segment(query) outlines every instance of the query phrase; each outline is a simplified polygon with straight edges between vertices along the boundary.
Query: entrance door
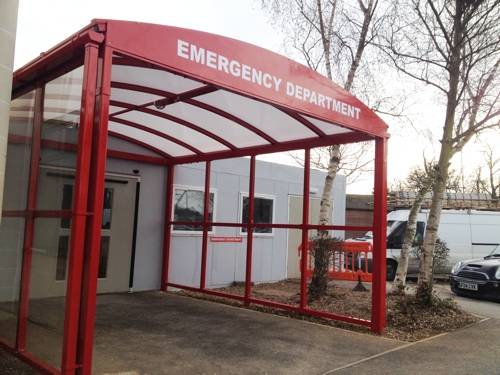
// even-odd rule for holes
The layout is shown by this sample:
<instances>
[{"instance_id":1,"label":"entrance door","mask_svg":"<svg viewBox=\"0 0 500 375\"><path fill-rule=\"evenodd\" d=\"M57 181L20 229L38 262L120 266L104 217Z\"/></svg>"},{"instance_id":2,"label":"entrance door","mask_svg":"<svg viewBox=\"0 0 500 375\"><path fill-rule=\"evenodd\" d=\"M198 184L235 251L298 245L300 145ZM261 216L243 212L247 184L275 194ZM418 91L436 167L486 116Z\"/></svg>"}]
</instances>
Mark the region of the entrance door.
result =
<instances>
[{"instance_id":1,"label":"entrance door","mask_svg":"<svg viewBox=\"0 0 500 375\"><path fill-rule=\"evenodd\" d=\"M137 178L119 175L107 175L105 186L100 259L98 275L98 293L106 293L127 291L129 287L129 281L134 223L135 195L137 182ZM32 297L37 298L61 296L65 295L69 254L71 219L49 219L38 220L35 226L36 248L33 253L33 267L31 289L30 293ZM66 169L47 168L41 168L38 198L41 205L62 210L70 209L74 190L74 171Z\"/></svg>"},{"instance_id":2,"label":"entrance door","mask_svg":"<svg viewBox=\"0 0 500 375\"><path fill-rule=\"evenodd\" d=\"M288 278L300 278L299 255L297 250L302 238L302 230L288 230L288 252L287 275ZM300 196L289 196L289 223L302 223L302 216L303 198ZM309 217L309 223L317 223L320 209L320 198L310 198ZM310 238L313 234L310 230L309 234Z\"/></svg>"}]
</instances>

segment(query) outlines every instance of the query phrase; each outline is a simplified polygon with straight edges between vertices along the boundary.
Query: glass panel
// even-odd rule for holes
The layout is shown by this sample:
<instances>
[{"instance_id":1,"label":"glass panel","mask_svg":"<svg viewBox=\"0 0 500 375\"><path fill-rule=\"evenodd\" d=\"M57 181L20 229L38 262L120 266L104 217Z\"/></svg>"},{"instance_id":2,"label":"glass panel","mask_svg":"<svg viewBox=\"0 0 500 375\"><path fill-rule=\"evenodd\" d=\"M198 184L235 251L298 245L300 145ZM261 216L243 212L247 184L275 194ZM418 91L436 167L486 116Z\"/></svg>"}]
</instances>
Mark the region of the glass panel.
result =
<instances>
[{"instance_id":1,"label":"glass panel","mask_svg":"<svg viewBox=\"0 0 500 375\"><path fill-rule=\"evenodd\" d=\"M221 150L227 150L228 148L217 141L201 133L190 128L169 120L153 115L137 111L133 111L118 115L116 117L136 123L170 135L204 152L211 152ZM152 110L156 110L154 105L147 108ZM205 128L204 123L195 123L195 125L201 125ZM167 106L163 111L168 113L167 109L171 106Z\"/></svg>"},{"instance_id":2,"label":"glass panel","mask_svg":"<svg viewBox=\"0 0 500 375\"><path fill-rule=\"evenodd\" d=\"M64 194L63 186L74 179L74 172L70 170L76 166L76 146L78 140L83 72L82 66L57 78L46 84L45 89L43 122L42 129L42 147L39 186L38 191L37 208L44 210L61 210L61 200ZM72 205L70 200L65 209L71 209Z\"/></svg>"},{"instance_id":3,"label":"glass panel","mask_svg":"<svg viewBox=\"0 0 500 375\"><path fill-rule=\"evenodd\" d=\"M22 264L22 254L25 222L24 218L15 218L3 217L0 226L0 338L13 346L15 342L17 321L18 304L20 288L20 279Z\"/></svg>"},{"instance_id":4,"label":"glass panel","mask_svg":"<svg viewBox=\"0 0 500 375\"><path fill-rule=\"evenodd\" d=\"M334 134L348 133L351 132L349 129L344 128L337 125L313 118L305 115L301 116L306 119L312 123L318 128L324 132L329 135Z\"/></svg>"},{"instance_id":5,"label":"glass panel","mask_svg":"<svg viewBox=\"0 0 500 375\"><path fill-rule=\"evenodd\" d=\"M254 197L254 223L264 223L273 224L273 199ZM242 212L242 223L248 223L249 211L249 197L243 197ZM273 233L273 228L261 228L257 227L254 229L254 233L266 233L270 234ZM242 232L246 233L247 229L246 228L242 228Z\"/></svg>"},{"instance_id":6,"label":"glass panel","mask_svg":"<svg viewBox=\"0 0 500 375\"><path fill-rule=\"evenodd\" d=\"M25 220L20 211L26 210L30 167L32 130L34 111L34 90L12 101L11 106L9 124L4 186L0 186L0 193L3 188L3 206L2 219L0 223L0 338L13 347L15 342L17 321L18 302L19 298Z\"/></svg>"},{"instance_id":7,"label":"glass panel","mask_svg":"<svg viewBox=\"0 0 500 375\"><path fill-rule=\"evenodd\" d=\"M194 89L202 86L203 84L193 80L161 70L131 66L122 65L118 63L120 58L114 57L115 64L112 67L112 78L114 82L120 82L140 85L161 90L168 88L169 91L173 93L180 93Z\"/></svg>"},{"instance_id":8,"label":"glass panel","mask_svg":"<svg viewBox=\"0 0 500 375\"><path fill-rule=\"evenodd\" d=\"M106 230L111 228L112 209L113 199L113 188L104 188L104 201L102 219L102 229ZM61 210L67 210L71 209L72 204L73 192L73 185L65 184L62 189L61 206ZM69 228L70 218L61 218L61 228Z\"/></svg>"},{"instance_id":9,"label":"glass panel","mask_svg":"<svg viewBox=\"0 0 500 375\"><path fill-rule=\"evenodd\" d=\"M3 196L3 210L22 210L26 209L31 152L31 146L32 128L34 112L34 93L33 91L12 101L11 106L9 127L4 191Z\"/></svg>"},{"instance_id":10,"label":"glass panel","mask_svg":"<svg viewBox=\"0 0 500 375\"><path fill-rule=\"evenodd\" d=\"M196 190L177 188L175 190L174 221L180 221L199 222L203 221L204 205L204 192L201 190ZM176 231L202 231L202 226L200 225L195 226L183 225L174 225L173 229ZM213 221L214 193L212 192L208 195L210 196L209 207L209 221ZM209 227L209 231L211 231L213 227Z\"/></svg>"},{"instance_id":11,"label":"glass panel","mask_svg":"<svg viewBox=\"0 0 500 375\"><path fill-rule=\"evenodd\" d=\"M178 102L167 106L161 111L182 119L201 126L205 129L225 139L239 148L260 145L269 143L265 139L235 122L217 114L194 105L182 102ZM206 152L211 151L211 145L207 144L206 140L198 135L195 139L200 142L195 146ZM226 149L219 144L215 146L220 149ZM177 132L172 131L169 133L177 136ZM198 103L195 99L191 103ZM155 110L154 106L148 108Z\"/></svg>"},{"instance_id":12,"label":"glass panel","mask_svg":"<svg viewBox=\"0 0 500 375\"><path fill-rule=\"evenodd\" d=\"M284 112L268 104L252 99L223 90L218 90L215 92L197 97L196 100L206 103L223 110L245 121L262 130L275 139L280 142L306 138L316 137L316 134Z\"/></svg>"},{"instance_id":13,"label":"glass panel","mask_svg":"<svg viewBox=\"0 0 500 375\"><path fill-rule=\"evenodd\" d=\"M137 129L133 127L124 125L109 120L109 130L137 140L147 144L161 151L163 151L174 157L179 156L189 155L193 155L194 153L186 148L180 146L176 143L170 141L142 130Z\"/></svg>"},{"instance_id":14,"label":"glass panel","mask_svg":"<svg viewBox=\"0 0 500 375\"><path fill-rule=\"evenodd\" d=\"M36 218L35 225L31 273L27 335L27 350L46 362L58 367L61 361L64 322L65 314L66 278L68 270L68 260L70 256L70 228L61 228L61 222L59 218Z\"/></svg>"}]
</instances>

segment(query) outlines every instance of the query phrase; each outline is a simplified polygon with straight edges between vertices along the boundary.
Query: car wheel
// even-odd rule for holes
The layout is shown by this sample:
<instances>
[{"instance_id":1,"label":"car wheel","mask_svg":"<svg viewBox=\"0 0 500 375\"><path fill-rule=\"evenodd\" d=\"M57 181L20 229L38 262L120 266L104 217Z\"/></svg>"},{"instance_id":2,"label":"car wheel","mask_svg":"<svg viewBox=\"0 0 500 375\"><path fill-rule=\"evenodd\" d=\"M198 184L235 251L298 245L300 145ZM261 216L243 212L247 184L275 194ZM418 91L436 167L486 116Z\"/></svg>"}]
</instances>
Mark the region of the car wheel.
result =
<instances>
[{"instance_id":1,"label":"car wheel","mask_svg":"<svg viewBox=\"0 0 500 375\"><path fill-rule=\"evenodd\" d=\"M392 260L388 260L386 263L386 280L388 281L392 281L395 279L397 268L397 264L396 262Z\"/></svg>"}]
</instances>

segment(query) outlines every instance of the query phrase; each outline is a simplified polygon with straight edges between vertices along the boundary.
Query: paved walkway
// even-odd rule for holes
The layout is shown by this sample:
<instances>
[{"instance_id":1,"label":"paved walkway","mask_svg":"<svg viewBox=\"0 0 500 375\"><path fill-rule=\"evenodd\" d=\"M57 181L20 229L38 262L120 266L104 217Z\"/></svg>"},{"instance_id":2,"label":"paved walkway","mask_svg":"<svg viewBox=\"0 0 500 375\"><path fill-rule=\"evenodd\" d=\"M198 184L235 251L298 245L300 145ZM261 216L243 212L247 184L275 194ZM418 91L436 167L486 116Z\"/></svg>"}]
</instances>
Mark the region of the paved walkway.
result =
<instances>
[{"instance_id":1,"label":"paved walkway","mask_svg":"<svg viewBox=\"0 0 500 375\"><path fill-rule=\"evenodd\" d=\"M94 374L116 374L125 373L129 375L178 374L331 374L439 374L443 373L462 374L500 374L500 320L490 319L474 326L428 340L411 344L319 325L301 321L174 295L167 295L156 292L99 296L94 368ZM19 372L14 372L15 361L0 352L0 374L31 374L19 368ZM51 339L49 330L45 336L45 346Z\"/></svg>"}]
</instances>

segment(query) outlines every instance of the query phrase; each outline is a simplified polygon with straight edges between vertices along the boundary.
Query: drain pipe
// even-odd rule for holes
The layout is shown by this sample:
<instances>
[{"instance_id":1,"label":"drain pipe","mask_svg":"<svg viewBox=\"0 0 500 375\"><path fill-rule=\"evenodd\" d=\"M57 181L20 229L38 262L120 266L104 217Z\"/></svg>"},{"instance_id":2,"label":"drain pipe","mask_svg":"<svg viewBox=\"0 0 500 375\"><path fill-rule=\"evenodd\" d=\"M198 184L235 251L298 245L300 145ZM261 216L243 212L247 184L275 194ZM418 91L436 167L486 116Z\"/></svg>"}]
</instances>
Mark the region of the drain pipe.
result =
<instances>
[{"instance_id":1,"label":"drain pipe","mask_svg":"<svg viewBox=\"0 0 500 375\"><path fill-rule=\"evenodd\" d=\"M9 115L12 85L12 78L14 55L15 40L17 23L18 5L18 0L1 0L0 3L0 92L0 212L2 211L3 195L7 146L7 142L9 122Z\"/></svg>"}]
</instances>

